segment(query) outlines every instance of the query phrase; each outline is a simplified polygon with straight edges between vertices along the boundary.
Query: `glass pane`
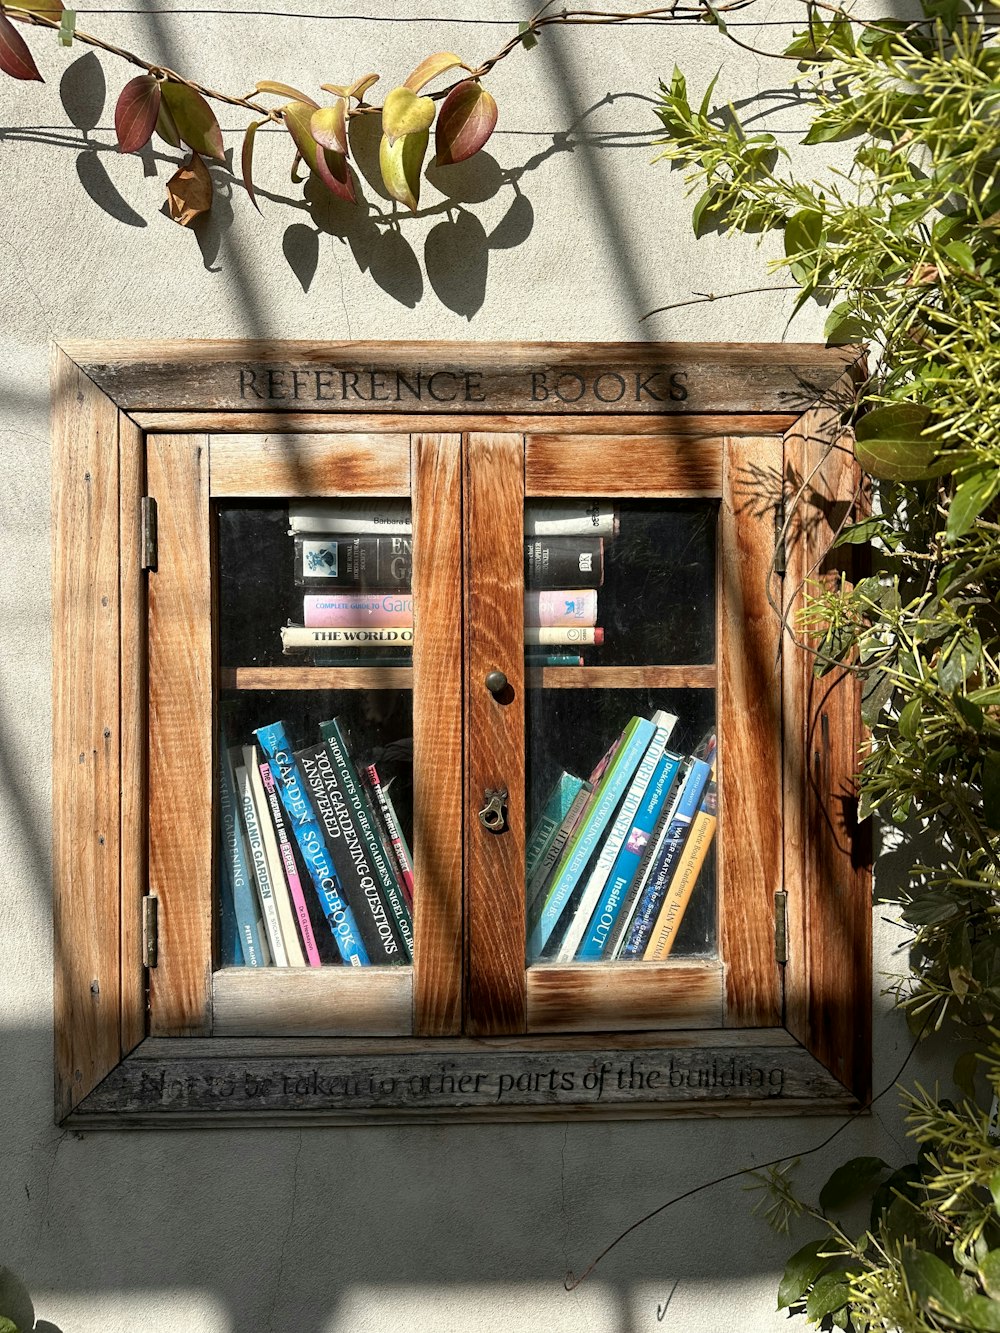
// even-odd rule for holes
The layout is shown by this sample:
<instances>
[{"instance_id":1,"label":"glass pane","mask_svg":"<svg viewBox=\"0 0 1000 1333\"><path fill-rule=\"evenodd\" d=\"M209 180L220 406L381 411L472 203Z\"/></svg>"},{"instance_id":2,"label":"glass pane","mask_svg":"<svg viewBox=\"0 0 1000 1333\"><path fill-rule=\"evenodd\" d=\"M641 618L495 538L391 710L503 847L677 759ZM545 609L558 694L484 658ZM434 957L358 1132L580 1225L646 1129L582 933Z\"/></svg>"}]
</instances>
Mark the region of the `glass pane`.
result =
<instances>
[{"instance_id":1,"label":"glass pane","mask_svg":"<svg viewBox=\"0 0 1000 1333\"><path fill-rule=\"evenodd\" d=\"M529 962L660 961L668 957L711 957L717 953L715 839L718 812L715 678L717 506L709 501L529 502L525 512L528 824L526 883ZM602 531L560 531L588 516Z\"/></svg>"},{"instance_id":2,"label":"glass pane","mask_svg":"<svg viewBox=\"0 0 1000 1333\"><path fill-rule=\"evenodd\" d=\"M413 622L409 535L326 529L347 506L239 502L217 506L220 680L217 745L219 795L217 836L219 960L223 966L403 965L412 960L412 698L409 686Z\"/></svg>"}]
</instances>

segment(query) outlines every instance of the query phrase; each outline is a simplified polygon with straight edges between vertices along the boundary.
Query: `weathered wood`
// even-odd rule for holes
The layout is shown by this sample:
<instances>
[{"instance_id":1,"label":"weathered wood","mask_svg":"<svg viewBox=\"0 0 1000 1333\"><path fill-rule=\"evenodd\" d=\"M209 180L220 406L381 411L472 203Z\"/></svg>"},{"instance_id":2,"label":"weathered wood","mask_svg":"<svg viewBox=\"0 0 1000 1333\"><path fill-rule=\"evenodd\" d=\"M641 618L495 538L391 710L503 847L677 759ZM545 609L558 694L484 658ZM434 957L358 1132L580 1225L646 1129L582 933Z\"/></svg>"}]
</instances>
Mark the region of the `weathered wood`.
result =
<instances>
[{"instance_id":1,"label":"weathered wood","mask_svg":"<svg viewBox=\"0 0 1000 1333\"><path fill-rule=\"evenodd\" d=\"M474 1035L523 1032L525 1025L525 738L523 632L523 443L521 435L471 434L466 439L465 504L465 585L467 646L466 729L465 883L467 960L466 1030ZM478 818L487 790L507 790L506 825L499 833L484 828ZM485 687L485 677L495 669L507 675L508 687L497 698Z\"/></svg>"},{"instance_id":2,"label":"weathered wood","mask_svg":"<svg viewBox=\"0 0 1000 1333\"><path fill-rule=\"evenodd\" d=\"M123 1055L135 1047L146 1035L146 985L142 951L141 900L147 889L146 825L148 794L146 767L146 715L147 665L145 576L141 567L140 503L145 491L145 443L141 431L122 413L119 423L120 540L121 798L120 824L121 904L121 1046Z\"/></svg>"},{"instance_id":3,"label":"weathered wood","mask_svg":"<svg viewBox=\"0 0 1000 1333\"><path fill-rule=\"evenodd\" d=\"M207 1034L211 1029L213 789L213 694L212 599L207 438L202 436L158 436L149 438L147 453L147 486L158 507L158 566L149 576L149 886L158 899L159 943L157 967L150 972L151 1031L160 1034Z\"/></svg>"},{"instance_id":4,"label":"weathered wood","mask_svg":"<svg viewBox=\"0 0 1000 1333\"><path fill-rule=\"evenodd\" d=\"M636 438L620 433L580 438L569 445L564 434L529 434L526 441L525 488L526 496L577 495L589 478L600 474L601 495L612 497L715 497L721 493L722 477L721 443L719 437L689 438L667 435Z\"/></svg>"},{"instance_id":5,"label":"weathered wood","mask_svg":"<svg viewBox=\"0 0 1000 1333\"><path fill-rule=\"evenodd\" d=\"M723 1024L724 971L719 963L684 962L679 960L666 963L619 963L529 967L527 974L527 1000L528 1032L592 1032L685 1028L719 1028Z\"/></svg>"},{"instance_id":6,"label":"weathered wood","mask_svg":"<svg viewBox=\"0 0 1000 1333\"><path fill-rule=\"evenodd\" d=\"M187 1118L210 1117L217 1121L264 1121L283 1114L355 1117L367 1124L382 1119L531 1117L542 1115L618 1117L639 1113L711 1113L731 1107L746 1112L780 1108L786 1113L856 1105L821 1065L800 1046L734 1041L722 1044L674 1042L672 1034L655 1033L641 1040L590 1038L583 1048L569 1037L539 1045L440 1041L402 1048L390 1040L373 1049L370 1043L356 1041L352 1047L302 1049L302 1043L284 1042L279 1052L257 1053L252 1044L227 1043L227 1053L209 1053L215 1043L173 1043L177 1050L163 1051L164 1043L146 1043L113 1072L79 1109L77 1124L111 1114L141 1123L185 1122Z\"/></svg>"},{"instance_id":7,"label":"weathered wood","mask_svg":"<svg viewBox=\"0 0 1000 1333\"><path fill-rule=\"evenodd\" d=\"M526 674L526 684L532 688L581 689L601 688L616 689L644 688L648 689L715 688L717 683L717 672L714 665L706 666L572 667L529 668Z\"/></svg>"},{"instance_id":8,"label":"weathered wood","mask_svg":"<svg viewBox=\"0 0 1000 1333\"><path fill-rule=\"evenodd\" d=\"M66 352L119 406L129 411L204 408L230 410L413 413L426 409L436 413L630 414L803 412L836 380L853 358L852 352L809 344L780 345L632 343L600 344L551 343L489 344L343 342L339 343L240 341L180 342L69 343Z\"/></svg>"},{"instance_id":9,"label":"weathered wood","mask_svg":"<svg viewBox=\"0 0 1000 1333\"><path fill-rule=\"evenodd\" d=\"M782 830L780 621L767 600L782 487L782 443L779 436L725 442L723 499L720 518L719 725L719 919L722 956L726 961L726 1024L737 1027L777 1025L782 1019L782 976L775 958L774 895L782 886Z\"/></svg>"},{"instance_id":10,"label":"weathered wood","mask_svg":"<svg viewBox=\"0 0 1000 1333\"><path fill-rule=\"evenodd\" d=\"M790 634L802 638L796 619L808 593L807 583L839 581L842 571L850 577L853 551L827 553L830 541L859 499L859 477L850 434L841 424L841 404L835 401L807 412L785 440L785 480L789 510L785 588L786 646L784 657L785 765L785 875L788 898L789 960L786 969L786 1022L790 1031L863 1102L871 1092L871 913L870 850L868 825L858 826L855 780L862 740L859 683L854 675L836 669L817 679L812 651L790 645Z\"/></svg>"},{"instance_id":11,"label":"weathered wood","mask_svg":"<svg viewBox=\"0 0 1000 1333\"><path fill-rule=\"evenodd\" d=\"M414 765L414 952L413 1031L431 1038L461 1031L463 987L462 853L463 757L462 710L463 669L461 584L457 575L462 563L462 460L460 435L414 435L412 447L414 548L412 581L417 634L413 670Z\"/></svg>"},{"instance_id":12,"label":"weathered wood","mask_svg":"<svg viewBox=\"0 0 1000 1333\"><path fill-rule=\"evenodd\" d=\"M409 436L405 434L358 435L295 433L220 434L213 431L210 437L210 472L213 497L304 497L328 495L408 496L410 484Z\"/></svg>"},{"instance_id":13,"label":"weathered wood","mask_svg":"<svg viewBox=\"0 0 1000 1333\"><path fill-rule=\"evenodd\" d=\"M213 1032L217 1037L317 1035L363 1035L371 1037L407 1035L412 1031L413 971L409 967L248 968L225 968L213 973Z\"/></svg>"},{"instance_id":14,"label":"weathered wood","mask_svg":"<svg viewBox=\"0 0 1000 1333\"><path fill-rule=\"evenodd\" d=\"M241 667L220 670L220 688L247 690L395 690L412 688L413 672L410 667Z\"/></svg>"},{"instance_id":15,"label":"weathered wood","mask_svg":"<svg viewBox=\"0 0 1000 1333\"><path fill-rule=\"evenodd\" d=\"M413 424L397 414L353 413L340 415L310 412L281 413L277 412L208 411L193 409L169 411L143 410L130 412L130 418L143 430L154 433L277 433L377 433L405 431ZM769 412L748 414L730 413L704 414L664 418L653 415L638 416L629 414L560 417L559 430L575 438L584 435L662 436L667 431L671 439L756 435L766 431L783 433L794 425L799 413ZM538 416L512 413L447 414L419 413L419 427L427 433L467 431L525 432L538 431Z\"/></svg>"},{"instance_id":16,"label":"weathered wood","mask_svg":"<svg viewBox=\"0 0 1000 1333\"><path fill-rule=\"evenodd\" d=\"M118 665L120 623L119 556L118 416L114 406L58 348L52 363L53 500L52 504L53 556L53 813L55 1088L57 1118L62 1118L105 1077L121 1057L120 890L119 782L121 737Z\"/></svg>"}]
</instances>

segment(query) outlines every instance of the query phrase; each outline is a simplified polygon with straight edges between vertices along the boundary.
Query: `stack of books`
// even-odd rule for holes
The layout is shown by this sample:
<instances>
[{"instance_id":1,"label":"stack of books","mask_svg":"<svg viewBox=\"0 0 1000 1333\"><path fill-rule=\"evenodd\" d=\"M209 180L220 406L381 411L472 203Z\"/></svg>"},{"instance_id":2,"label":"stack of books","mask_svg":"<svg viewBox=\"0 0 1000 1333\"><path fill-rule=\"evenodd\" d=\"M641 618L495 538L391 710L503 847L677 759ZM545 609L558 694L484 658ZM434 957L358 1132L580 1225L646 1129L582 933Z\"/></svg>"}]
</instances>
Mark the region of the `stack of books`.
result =
<instances>
[{"instance_id":1,"label":"stack of books","mask_svg":"<svg viewBox=\"0 0 1000 1333\"><path fill-rule=\"evenodd\" d=\"M224 965L320 967L324 962L361 966L411 963L413 870L410 852L390 797L373 762L357 764L343 718L321 722L319 742L293 752L285 722L278 721L255 730L252 744L229 747L223 733L220 746L219 805L221 816L221 952Z\"/></svg>"},{"instance_id":2,"label":"stack of books","mask_svg":"<svg viewBox=\"0 0 1000 1333\"><path fill-rule=\"evenodd\" d=\"M685 757L667 748L677 718L659 710L649 718L633 717L586 780L562 772L527 843L527 962L552 961L663 960L670 954L714 836L718 812L715 776L716 738L710 737L696 754Z\"/></svg>"},{"instance_id":3,"label":"stack of books","mask_svg":"<svg viewBox=\"0 0 1000 1333\"><path fill-rule=\"evenodd\" d=\"M526 664L530 666L584 665L581 651L604 643L604 629L598 625L598 590L604 582L605 543L617 535L619 523L618 509L610 502L571 500L544 502L529 501L525 507L525 604L524 609Z\"/></svg>"}]
</instances>

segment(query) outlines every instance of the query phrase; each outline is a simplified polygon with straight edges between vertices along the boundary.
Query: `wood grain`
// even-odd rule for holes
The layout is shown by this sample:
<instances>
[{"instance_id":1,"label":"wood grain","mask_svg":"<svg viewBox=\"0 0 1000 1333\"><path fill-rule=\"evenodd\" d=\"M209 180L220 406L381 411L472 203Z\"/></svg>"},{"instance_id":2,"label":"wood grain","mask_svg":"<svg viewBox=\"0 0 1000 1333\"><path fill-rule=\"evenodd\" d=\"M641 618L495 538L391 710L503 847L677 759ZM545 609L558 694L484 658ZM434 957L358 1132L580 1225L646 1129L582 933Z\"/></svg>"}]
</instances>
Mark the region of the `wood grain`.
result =
<instances>
[{"instance_id":1,"label":"wood grain","mask_svg":"<svg viewBox=\"0 0 1000 1333\"><path fill-rule=\"evenodd\" d=\"M412 688L413 669L408 667L240 667L220 670L220 688L247 690L395 690Z\"/></svg>"},{"instance_id":2,"label":"wood grain","mask_svg":"<svg viewBox=\"0 0 1000 1333\"><path fill-rule=\"evenodd\" d=\"M340 434L282 433L220 434L213 431L210 437L210 469L212 492L214 497L239 496L277 498L331 495L358 496L407 496L410 488L410 459L408 434Z\"/></svg>"},{"instance_id":3,"label":"wood grain","mask_svg":"<svg viewBox=\"0 0 1000 1333\"><path fill-rule=\"evenodd\" d=\"M706 666L568 667L528 668L525 682L531 688L580 689L604 688L611 689L630 689L634 688L665 689L696 688L715 689L717 682L717 672L714 665Z\"/></svg>"},{"instance_id":4,"label":"wood grain","mask_svg":"<svg viewBox=\"0 0 1000 1333\"><path fill-rule=\"evenodd\" d=\"M114 406L58 348L52 362L53 432L53 762L54 996L56 1117L61 1120L109 1073L121 1057L120 884L119 786L121 733L118 661L120 627L118 447L118 413Z\"/></svg>"},{"instance_id":5,"label":"wood grain","mask_svg":"<svg viewBox=\"0 0 1000 1333\"><path fill-rule=\"evenodd\" d=\"M213 689L212 600L207 439L203 436L156 436L149 439L147 454L148 490L158 503L159 565L149 577L149 867L151 888L158 898L159 948L157 967L150 972L151 1032L159 1034L206 1035L211 1029L213 810Z\"/></svg>"},{"instance_id":6,"label":"wood grain","mask_svg":"<svg viewBox=\"0 0 1000 1333\"><path fill-rule=\"evenodd\" d=\"M273 433L374 433L405 432L416 427L428 433L465 431L536 432L540 424L537 416L520 413L455 413L447 415L422 412L410 419L396 414L356 413L341 415L310 412L259 412L183 410L140 410L130 412L130 419L145 431L156 433ZM621 434L629 437L654 435L677 439L760 434L765 431L783 433L795 424L799 413L771 412L747 414L727 413L664 417L628 414L576 416L568 414L559 420L559 433L573 436Z\"/></svg>"},{"instance_id":7,"label":"wood grain","mask_svg":"<svg viewBox=\"0 0 1000 1333\"><path fill-rule=\"evenodd\" d=\"M466 437L465 490L465 597L467 638L465 872L467 964L466 1030L474 1035L523 1032L526 1024L524 867L525 863L525 735L523 637L523 440L518 434L471 434ZM489 832L477 818L487 789L507 789L507 825L501 833ZM507 676L508 688L497 700L485 687L485 677L496 668Z\"/></svg>"},{"instance_id":8,"label":"wood grain","mask_svg":"<svg viewBox=\"0 0 1000 1333\"><path fill-rule=\"evenodd\" d=\"M780 623L767 598L782 483L782 443L779 437L725 441L723 498L720 518L719 729L719 914L722 957L726 960L726 1024L737 1027L772 1025L782 1022L782 976L775 958L774 893L782 887L782 830Z\"/></svg>"},{"instance_id":9,"label":"wood grain","mask_svg":"<svg viewBox=\"0 0 1000 1333\"><path fill-rule=\"evenodd\" d=\"M413 970L407 967L327 968L224 968L213 974L213 1033L219 1037L334 1035L397 1036L411 1033L413 1004Z\"/></svg>"},{"instance_id":10,"label":"wood grain","mask_svg":"<svg viewBox=\"0 0 1000 1333\"><path fill-rule=\"evenodd\" d=\"M722 451L719 437L679 438L665 435L637 438L620 433L580 438L568 446L565 435L561 434L529 434L526 441L525 490L527 496L577 496L589 478L600 474L601 495L611 497L716 497L722 492Z\"/></svg>"},{"instance_id":11,"label":"wood grain","mask_svg":"<svg viewBox=\"0 0 1000 1333\"><path fill-rule=\"evenodd\" d=\"M414 545L413 576L415 624L419 626L413 668L414 764L414 932L413 1031L429 1037L441 1037L461 1031L463 987L462 850L463 756L462 705L463 676L461 567L462 557L462 459L460 435L414 435L412 445Z\"/></svg>"},{"instance_id":12,"label":"wood grain","mask_svg":"<svg viewBox=\"0 0 1000 1333\"><path fill-rule=\"evenodd\" d=\"M672 961L664 964L607 964L530 967L527 973L528 1032L596 1032L682 1028L717 1028L722 1026L724 1005L723 967L718 963Z\"/></svg>"}]
</instances>

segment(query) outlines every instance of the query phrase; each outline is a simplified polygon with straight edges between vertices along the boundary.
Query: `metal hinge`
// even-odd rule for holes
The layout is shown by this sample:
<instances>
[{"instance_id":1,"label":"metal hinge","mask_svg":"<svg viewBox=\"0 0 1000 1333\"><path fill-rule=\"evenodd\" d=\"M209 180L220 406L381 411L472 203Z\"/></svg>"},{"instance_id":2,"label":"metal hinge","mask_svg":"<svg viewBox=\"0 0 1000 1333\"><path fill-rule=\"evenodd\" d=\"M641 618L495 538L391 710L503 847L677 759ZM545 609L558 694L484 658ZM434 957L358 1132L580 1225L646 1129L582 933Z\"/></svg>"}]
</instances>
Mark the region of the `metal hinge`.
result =
<instances>
[{"instance_id":1,"label":"metal hinge","mask_svg":"<svg viewBox=\"0 0 1000 1333\"><path fill-rule=\"evenodd\" d=\"M775 958L777 963L782 964L787 963L787 901L788 895L786 891L780 890L775 893Z\"/></svg>"},{"instance_id":2,"label":"metal hinge","mask_svg":"<svg viewBox=\"0 0 1000 1333\"><path fill-rule=\"evenodd\" d=\"M785 531L786 513L784 496L782 496L778 501L775 507L774 517L775 539L773 566L774 573L779 576L784 576L786 572L786 552Z\"/></svg>"},{"instance_id":3,"label":"metal hinge","mask_svg":"<svg viewBox=\"0 0 1000 1333\"><path fill-rule=\"evenodd\" d=\"M142 897L142 956L143 966L150 970L157 966L158 949L158 899L152 894Z\"/></svg>"},{"instance_id":4,"label":"metal hinge","mask_svg":"<svg viewBox=\"0 0 1000 1333\"><path fill-rule=\"evenodd\" d=\"M155 571L157 567L158 552L157 545L157 509L156 500L148 495L141 498L140 525L141 570Z\"/></svg>"}]
</instances>

